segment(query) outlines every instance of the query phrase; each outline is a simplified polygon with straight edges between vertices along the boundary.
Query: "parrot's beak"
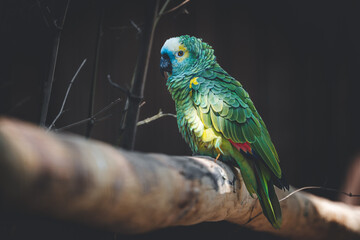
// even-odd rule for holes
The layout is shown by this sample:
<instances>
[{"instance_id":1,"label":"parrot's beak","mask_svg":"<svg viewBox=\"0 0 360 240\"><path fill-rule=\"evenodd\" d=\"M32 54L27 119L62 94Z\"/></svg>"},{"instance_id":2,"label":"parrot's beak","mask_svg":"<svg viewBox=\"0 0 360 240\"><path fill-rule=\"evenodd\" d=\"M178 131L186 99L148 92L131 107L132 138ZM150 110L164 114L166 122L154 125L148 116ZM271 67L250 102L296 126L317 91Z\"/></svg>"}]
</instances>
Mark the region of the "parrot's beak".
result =
<instances>
[{"instance_id":1,"label":"parrot's beak","mask_svg":"<svg viewBox=\"0 0 360 240\"><path fill-rule=\"evenodd\" d=\"M167 54L163 54L161 57L160 62L160 71L163 77L167 79L167 76L172 73L172 67L170 59L168 55ZM165 76L165 71L167 74L166 78Z\"/></svg>"}]
</instances>

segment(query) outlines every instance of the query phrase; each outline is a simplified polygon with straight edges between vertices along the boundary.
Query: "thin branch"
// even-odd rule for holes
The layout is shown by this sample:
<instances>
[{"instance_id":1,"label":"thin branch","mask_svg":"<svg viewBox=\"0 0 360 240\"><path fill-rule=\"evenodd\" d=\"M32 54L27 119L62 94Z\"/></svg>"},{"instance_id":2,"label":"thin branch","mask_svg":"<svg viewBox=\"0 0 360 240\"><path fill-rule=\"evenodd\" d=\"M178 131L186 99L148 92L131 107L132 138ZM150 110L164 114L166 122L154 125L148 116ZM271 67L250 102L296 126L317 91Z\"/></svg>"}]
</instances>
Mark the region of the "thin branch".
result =
<instances>
[{"instance_id":1,"label":"thin branch","mask_svg":"<svg viewBox=\"0 0 360 240\"><path fill-rule=\"evenodd\" d=\"M44 8L42 5L41 1L40 0L36 0L36 2L41 12L41 14L45 23L48 28L50 28L50 26L48 18L50 18L48 8Z\"/></svg>"},{"instance_id":2,"label":"thin branch","mask_svg":"<svg viewBox=\"0 0 360 240\"><path fill-rule=\"evenodd\" d=\"M162 15L164 15L174 11L181 7L187 3L191 1L189 0L184 0L182 3L171 9L161 14Z\"/></svg>"},{"instance_id":3,"label":"thin branch","mask_svg":"<svg viewBox=\"0 0 360 240\"><path fill-rule=\"evenodd\" d=\"M146 101L142 101L144 102L140 103L139 108L140 108L146 104Z\"/></svg>"},{"instance_id":4,"label":"thin branch","mask_svg":"<svg viewBox=\"0 0 360 240\"><path fill-rule=\"evenodd\" d=\"M175 118L178 117L174 114L170 113L163 113L161 109L160 109L158 114L154 115L155 116L150 117L138 122L137 125L138 126L145 124L147 124L151 122L160 118L170 116Z\"/></svg>"},{"instance_id":5,"label":"thin branch","mask_svg":"<svg viewBox=\"0 0 360 240\"><path fill-rule=\"evenodd\" d=\"M110 115L105 116L102 118L98 119L95 117L87 118L74 123L68 125L54 130L56 132L58 132L63 131L76 126L81 125L88 122L89 121L93 121L93 124L95 124L102 121L107 119L111 117L112 115L113 114L108 114Z\"/></svg>"},{"instance_id":6,"label":"thin branch","mask_svg":"<svg viewBox=\"0 0 360 240\"><path fill-rule=\"evenodd\" d=\"M129 91L129 90L112 81L111 76L109 73L107 76L108 81L111 85L117 89L118 89L123 92L126 93L130 92Z\"/></svg>"},{"instance_id":7,"label":"thin branch","mask_svg":"<svg viewBox=\"0 0 360 240\"><path fill-rule=\"evenodd\" d=\"M70 1L70 0L67 1L62 19L61 20L59 25L59 19L56 19L52 13L48 5L44 6L44 4L39 0L35 1L40 9L42 16L47 27L52 29L56 31L61 31L63 28L64 23L67 13Z\"/></svg>"},{"instance_id":8,"label":"thin branch","mask_svg":"<svg viewBox=\"0 0 360 240\"><path fill-rule=\"evenodd\" d=\"M111 115L111 114L99 119L97 119L98 116L104 112L111 108L115 105L121 101L121 99L119 98L109 104L93 115L92 116L74 123L68 125L54 130L57 131L61 131L80 125L86 123L90 121L93 121L93 124L104 120L110 117Z\"/></svg>"},{"instance_id":9,"label":"thin branch","mask_svg":"<svg viewBox=\"0 0 360 240\"><path fill-rule=\"evenodd\" d=\"M68 125L57 129L54 129L55 132L58 132L63 131L70 128L83 124L91 120L92 119L94 118L87 118L85 119L84 119L74 123Z\"/></svg>"},{"instance_id":10,"label":"thin branch","mask_svg":"<svg viewBox=\"0 0 360 240\"><path fill-rule=\"evenodd\" d=\"M289 194L283 198L279 200L280 202L287 199L288 198L294 194L299 192L301 191L315 189L319 189L327 191L339 193L345 195L349 197L360 197L360 194L352 194L351 192L349 193L335 189L331 188L324 187L318 186L307 186L305 187L304 187L297 189Z\"/></svg>"},{"instance_id":11,"label":"thin branch","mask_svg":"<svg viewBox=\"0 0 360 240\"><path fill-rule=\"evenodd\" d=\"M136 29L138 34L141 34L142 31L140 27L132 20L130 20L131 25Z\"/></svg>"},{"instance_id":12,"label":"thin branch","mask_svg":"<svg viewBox=\"0 0 360 240\"><path fill-rule=\"evenodd\" d=\"M157 17L159 18L164 14L165 10L170 2L172 0L166 0L166 1L161 8L159 12Z\"/></svg>"},{"instance_id":13,"label":"thin branch","mask_svg":"<svg viewBox=\"0 0 360 240\"><path fill-rule=\"evenodd\" d=\"M89 99L89 103L88 116L90 119L94 112L95 97L96 91L96 87L98 76L98 72L100 53L100 49L102 40L103 32L104 7L100 1L101 7L100 12L100 16L98 22L98 27L97 40L95 52L95 59L93 67L93 73L91 89ZM86 128L85 136L88 138L90 137L93 126L93 122L89 121Z\"/></svg>"},{"instance_id":14,"label":"thin branch","mask_svg":"<svg viewBox=\"0 0 360 240\"><path fill-rule=\"evenodd\" d=\"M47 130L50 131L55 124L59 117L63 114L64 110L64 107L69 93L73 83L75 80L78 74L86 62L88 60L86 59L85 58L77 70L75 74L70 82L65 95L62 105L58 114L55 118L51 124L48 128Z\"/></svg>"},{"instance_id":15,"label":"thin branch","mask_svg":"<svg viewBox=\"0 0 360 240\"><path fill-rule=\"evenodd\" d=\"M65 17L66 19L67 13L69 8L70 0L68 0L67 3L64 13L63 17L61 21L61 24L59 25L57 25L57 21L54 22L54 23L58 29L62 30L65 22Z\"/></svg>"},{"instance_id":16,"label":"thin branch","mask_svg":"<svg viewBox=\"0 0 360 240\"><path fill-rule=\"evenodd\" d=\"M97 119L95 119L94 124L98 123L99 122L103 121L113 116L113 114L109 114L101 118Z\"/></svg>"},{"instance_id":17,"label":"thin branch","mask_svg":"<svg viewBox=\"0 0 360 240\"><path fill-rule=\"evenodd\" d=\"M111 108L115 105L121 101L121 98L120 98L116 99L116 100L112 102L108 105L96 113L94 114L94 118L95 117L101 114Z\"/></svg>"},{"instance_id":18,"label":"thin branch","mask_svg":"<svg viewBox=\"0 0 360 240\"><path fill-rule=\"evenodd\" d=\"M166 8L170 2L170 0L166 0L166 1L163 5L160 10L157 14L154 21L154 28L155 28L157 24L164 12Z\"/></svg>"},{"instance_id":19,"label":"thin branch","mask_svg":"<svg viewBox=\"0 0 360 240\"><path fill-rule=\"evenodd\" d=\"M40 126L45 126L48 112L51 95L53 82L54 82L54 78L57 61L61 35L61 31L65 22L66 17L68 10L70 2L70 0L68 0L66 5L60 27L56 27L58 28L56 34L54 38L52 53L50 64L50 70L49 68L48 78L44 81L43 92L43 99L41 111L40 122ZM46 16L44 16L45 22L46 20ZM55 25L55 20L53 22ZM44 15L44 10L43 13Z\"/></svg>"}]
</instances>

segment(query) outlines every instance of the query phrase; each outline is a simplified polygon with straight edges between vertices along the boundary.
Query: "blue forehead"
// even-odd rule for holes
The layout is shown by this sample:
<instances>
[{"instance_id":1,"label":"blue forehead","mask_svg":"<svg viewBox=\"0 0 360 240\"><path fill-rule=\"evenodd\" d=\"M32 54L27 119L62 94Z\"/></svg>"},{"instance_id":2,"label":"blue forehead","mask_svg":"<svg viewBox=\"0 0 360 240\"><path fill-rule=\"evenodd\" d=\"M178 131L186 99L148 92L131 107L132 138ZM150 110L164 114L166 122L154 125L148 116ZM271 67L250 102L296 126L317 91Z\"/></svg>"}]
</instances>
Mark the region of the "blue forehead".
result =
<instances>
[{"instance_id":1,"label":"blue forehead","mask_svg":"<svg viewBox=\"0 0 360 240\"><path fill-rule=\"evenodd\" d=\"M171 61L175 59L174 53L170 50L164 46L165 47L162 47L161 51L161 55L167 54L169 57Z\"/></svg>"},{"instance_id":2,"label":"blue forehead","mask_svg":"<svg viewBox=\"0 0 360 240\"><path fill-rule=\"evenodd\" d=\"M163 55L164 54L168 54L169 52L169 50L165 47L163 46L161 49L161 54Z\"/></svg>"}]
</instances>

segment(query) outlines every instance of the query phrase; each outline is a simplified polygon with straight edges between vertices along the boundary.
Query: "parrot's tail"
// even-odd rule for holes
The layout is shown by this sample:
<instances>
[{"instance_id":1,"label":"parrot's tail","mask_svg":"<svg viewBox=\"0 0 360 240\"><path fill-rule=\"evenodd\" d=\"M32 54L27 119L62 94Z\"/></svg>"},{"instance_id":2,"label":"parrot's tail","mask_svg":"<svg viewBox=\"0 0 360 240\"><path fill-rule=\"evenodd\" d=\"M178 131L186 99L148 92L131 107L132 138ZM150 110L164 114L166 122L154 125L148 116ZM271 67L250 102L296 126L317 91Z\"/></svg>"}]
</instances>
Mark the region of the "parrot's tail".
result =
<instances>
[{"instance_id":1,"label":"parrot's tail","mask_svg":"<svg viewBox=\"0 0 360 240\"><path fill-rule=\"evenodd\" d=\"M251 196L252 196L253 192L257 194L258 198L265 216L275 229L279 229L281 225L282 219L280 204L276 195L274 188L274 180L277 186L278 184L281 188L288 189L288 185L284 179L279 179L274 175L270 171L261 160L253 156L249 156L251 160L247 160L241 153L237 151L232 151L232 158L238 164L236 164L240 169L245 185Z\"/></svg>"},{"instance_id":2,"label":"parrot's tail","mask_svg":"<svg viewBox=\"0 0 360 240\"><path fill-rule=\"evenodd\" d=\"M255 171L256 179L258 184L258 188L256 192L263 211L263 213L268 220L274 228L279 229L281 225L282 221L282 215L279 201L275 192L273 182L272 180L266 177L268 175L265 171L269 170L259 167L255 164Z\"/></svg>"}]
</instances>

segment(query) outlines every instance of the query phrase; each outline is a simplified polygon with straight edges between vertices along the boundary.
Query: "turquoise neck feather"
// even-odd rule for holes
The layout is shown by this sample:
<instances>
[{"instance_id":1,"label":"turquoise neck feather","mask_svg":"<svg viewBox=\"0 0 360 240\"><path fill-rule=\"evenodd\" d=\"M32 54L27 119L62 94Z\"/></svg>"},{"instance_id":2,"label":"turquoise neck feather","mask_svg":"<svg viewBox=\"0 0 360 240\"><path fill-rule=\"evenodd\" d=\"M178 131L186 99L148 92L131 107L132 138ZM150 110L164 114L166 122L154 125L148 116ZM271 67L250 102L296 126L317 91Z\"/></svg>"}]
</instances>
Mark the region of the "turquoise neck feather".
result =
<instances>
[{"instance_id":1,"label":"turquoise neck feather","mask_svg":"<svg viewBox=\"0 0 360 240\"><path fill-rule=\"evenodd\" d=\"M190 80L194 77L190 75L186 76L187 75L179 75L177 76L172 76L168 78L167 85L168 89L171 94L174 101L175 101L175 105L177 114L177 119L179 130L183 136L185 140L190 146L193 152L197 152L196 138L193 132L188 129L192 129L197 126L197 122L190 121L197 117L195 108L190 93L191 90L189 86Z\"/></svg>"}]
</instances>

